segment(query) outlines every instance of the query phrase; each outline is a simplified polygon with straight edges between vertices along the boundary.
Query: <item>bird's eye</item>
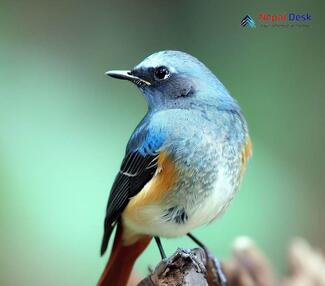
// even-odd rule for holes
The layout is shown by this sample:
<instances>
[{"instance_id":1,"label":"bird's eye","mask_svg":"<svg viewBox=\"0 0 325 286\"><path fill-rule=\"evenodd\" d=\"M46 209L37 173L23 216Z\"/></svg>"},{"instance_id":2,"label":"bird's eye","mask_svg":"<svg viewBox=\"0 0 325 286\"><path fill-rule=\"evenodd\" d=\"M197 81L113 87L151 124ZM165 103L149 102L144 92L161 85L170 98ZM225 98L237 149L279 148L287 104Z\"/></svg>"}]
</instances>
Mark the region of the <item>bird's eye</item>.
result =
<instances>
[{"instance_id":1,"label":"bird's eye","mask_svg":"<svg viewBox=\"0 0 325 286\"><path fill-rule=\"evenodd\" d=\"M154 76L156 80L163 80L167 79L170 75L170 74L169 70L165 67L163 66L159 66L161 67L157 67L154 71Z\"/></svg>"}]
</instances>

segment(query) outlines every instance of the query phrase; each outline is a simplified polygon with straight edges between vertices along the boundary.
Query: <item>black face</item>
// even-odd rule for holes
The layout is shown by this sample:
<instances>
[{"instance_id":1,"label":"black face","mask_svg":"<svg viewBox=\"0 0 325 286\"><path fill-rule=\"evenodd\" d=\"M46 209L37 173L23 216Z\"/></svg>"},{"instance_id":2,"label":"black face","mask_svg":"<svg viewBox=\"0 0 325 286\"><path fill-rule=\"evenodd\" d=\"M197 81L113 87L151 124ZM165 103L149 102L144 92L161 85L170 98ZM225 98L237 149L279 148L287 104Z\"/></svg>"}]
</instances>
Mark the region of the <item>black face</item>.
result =
<instances>
[{"instance_id":1,"label":"black face","mask_svg":"<svg viewBox=\"0 0 325 286\"><path fill-rule=\"evenodd\" d=\"M152 67L147 68L133 69L130 73L135 76L139 77L139 78L149 82L150 86L143 85L138 87L147 89L154 93L161 93L164 98L176 99L182 97L187 97L193 94L194 90L192 81L187 77L181 74L175 73L171 73L169 69L165 66L159 66L154 68Z\"/></svg>"},{"instance_id":2,"label":"black face","mask_svg":"<svg viewBox=\"0 0 325 286\"><path fill-rule=\"evenodd\" d=\"M157 86L168 80L172 75L168 68L165 66L158 66L160 67L152 68L154 67L147 68L133 69L130 73L133 75L138 77L151 83L152 86Z\"/></svg>"}]
</instances>

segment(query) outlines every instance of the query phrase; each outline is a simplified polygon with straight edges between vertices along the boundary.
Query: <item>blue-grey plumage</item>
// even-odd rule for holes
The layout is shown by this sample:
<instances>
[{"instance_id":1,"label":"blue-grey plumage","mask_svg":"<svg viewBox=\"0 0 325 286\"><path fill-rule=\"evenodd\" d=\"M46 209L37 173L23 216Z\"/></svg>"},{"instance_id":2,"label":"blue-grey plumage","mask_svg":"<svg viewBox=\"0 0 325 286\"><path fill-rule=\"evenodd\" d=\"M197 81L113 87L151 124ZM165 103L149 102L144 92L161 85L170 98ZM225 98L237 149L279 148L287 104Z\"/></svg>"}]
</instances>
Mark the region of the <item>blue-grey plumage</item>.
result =
<instances>
[{"instance_id":1,"label":"blue-grey plumage","mask_svg":"<svg viewBox=\"0 0 325 286\"><path fill-rule=\"evenodd\" d=\"M114 206L114 201L122 191L118 188L108 204L107 225L113 227L117 216L110 215L112 209L122 215L123 222L132 233L155 235L170 237L182 235L203 224L210 222L222 213L238 189L246 162L251 152L251 147L246 122L238 104L223 85L205 65L190 55L177 51L162 51L148 57L129 72L113 71L106 73L117 78L130 80L138 86L148 102L148 112L132 134L126 149L126 159L132 154L137 154L136 162L130 163L132 159L126 162L131 167L124 170L121 174L136 177L142 177L143 166L130 173L131 169L149 156L152 160L151 167L156 163L156 169L150 178L143 182L143 186L132 195L127 196L127 201L119 209ZM168 176L174 179L165 179L166 183L155 183L163 176ZM161 154L168 159L168 166L160 162ZM152 196L152 192L159 192L161 195Z\"/></svg>"}]
</instances>

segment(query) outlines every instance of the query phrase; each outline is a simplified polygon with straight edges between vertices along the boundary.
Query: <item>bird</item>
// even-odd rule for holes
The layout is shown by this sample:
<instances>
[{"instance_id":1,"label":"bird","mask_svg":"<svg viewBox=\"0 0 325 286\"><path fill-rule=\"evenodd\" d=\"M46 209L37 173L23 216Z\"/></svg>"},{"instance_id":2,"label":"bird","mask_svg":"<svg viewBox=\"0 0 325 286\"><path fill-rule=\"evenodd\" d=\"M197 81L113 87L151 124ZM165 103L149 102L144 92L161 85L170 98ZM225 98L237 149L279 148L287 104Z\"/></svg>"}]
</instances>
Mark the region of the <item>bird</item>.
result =
<instances>
[{"instance_id":1,"label":"bird","mask_svg":"<svg viewBox=\"0 0 325 286\"><path fill-rule=\"evenodd\" d=\"M116 229L115 236L110 256L97 285L102 286L126 286L136 259L155 237L162 258L166 257L159 237L170 238L188 235L196 242L201 243L190 233L193 229L212 222L224 212L238 190L249 159L252 153L252 143L249 135L247 123L238 102L233 98L225 87L206 65L190 54L181 51L163 50L152 54L130 70L111 70L105 73L111 77L132 82L142 93L147 103L148 110L132 134L126 146L125 154L109 195L104 223L104 232L101 247L101 256L106 252L113 230Z\"/></svg>"}]
</instances>

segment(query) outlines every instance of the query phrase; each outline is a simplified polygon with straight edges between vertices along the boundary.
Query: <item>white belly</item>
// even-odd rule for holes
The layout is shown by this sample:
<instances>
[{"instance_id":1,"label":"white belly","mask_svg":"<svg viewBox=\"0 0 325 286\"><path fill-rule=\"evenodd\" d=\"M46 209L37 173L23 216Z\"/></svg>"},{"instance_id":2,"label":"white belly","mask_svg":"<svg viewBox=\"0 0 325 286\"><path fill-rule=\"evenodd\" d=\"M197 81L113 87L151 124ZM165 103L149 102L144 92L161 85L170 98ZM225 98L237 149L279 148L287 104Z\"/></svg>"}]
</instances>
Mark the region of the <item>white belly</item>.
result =
<instances>
[{"instance_id":1,"label":"white belly","mask_svg":"<svg viewBox=\"0 0 325 286\"><path fill-rule=\"evenodd\" d=\"M162 216L162 212L163 210L161 205L148 205L138 210L137 211L136 215L145 219L140 219L124 218L124 223L131 229L138 233L167 237L175 237L185 235L193 230L193 229L205 224L209 223L220 215L227 206L233 197L234 193L234 186L229 181L228 177L221 171L219 174L218 179L214 184L213 190L209 194L200 204L190 206L190 209L186 211L188 215L187 223L177 224L175 222L165 221ZM184 196L186 196L186 192L184 190ZM143 221L140 225L139 221Z\"/></svg>"}]
</instances>

